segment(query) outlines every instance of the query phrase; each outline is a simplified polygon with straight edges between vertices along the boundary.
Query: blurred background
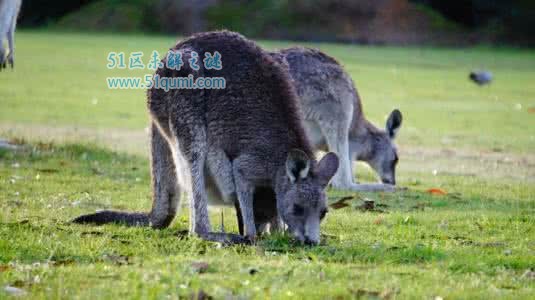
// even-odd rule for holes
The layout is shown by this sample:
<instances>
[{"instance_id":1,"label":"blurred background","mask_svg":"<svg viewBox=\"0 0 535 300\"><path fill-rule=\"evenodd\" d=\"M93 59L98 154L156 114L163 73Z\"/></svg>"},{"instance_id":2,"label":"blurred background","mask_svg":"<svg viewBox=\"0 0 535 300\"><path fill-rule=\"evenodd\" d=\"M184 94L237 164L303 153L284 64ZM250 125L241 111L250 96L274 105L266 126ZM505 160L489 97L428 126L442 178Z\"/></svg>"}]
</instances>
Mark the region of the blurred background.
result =
<instances>
[{"instance_id":1,"label":"blurred background","mask_svg":"<svg viewBox=\"0 0 535 300\"><path fill-rule=\"evenodd\" d=\"M415 44L449 45L500 44L531 46L535 44L535 0L462 0L452 1L430 0L377 0L373 1L359 0L348 1L336 0L123 0L56 0L52 6L49 1L37 0L24 0L19 19L20 28L42 27L65 30L143 32L187 35L194 32L225 28L236 31L253 38L340 42L366 44L394 44L398 45Z\"/></svg>"}]
</instances>

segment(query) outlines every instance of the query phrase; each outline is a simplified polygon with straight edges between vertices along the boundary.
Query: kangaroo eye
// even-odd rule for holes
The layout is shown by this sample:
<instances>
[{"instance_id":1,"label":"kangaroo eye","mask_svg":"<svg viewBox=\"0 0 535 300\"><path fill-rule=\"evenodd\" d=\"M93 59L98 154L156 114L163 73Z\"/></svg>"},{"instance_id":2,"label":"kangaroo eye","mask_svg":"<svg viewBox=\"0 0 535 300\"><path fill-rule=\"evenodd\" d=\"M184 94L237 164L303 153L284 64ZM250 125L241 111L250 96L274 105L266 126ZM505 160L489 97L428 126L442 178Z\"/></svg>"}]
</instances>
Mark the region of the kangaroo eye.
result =
<instances>
[{"instance_id":1,"label":"kangaroo eye","mask_svg":"<svg viewBox=\"0 0 535 300\"><path fill-rule=\"evenodd\" d=\"M304 209L301 205L295 204L294 203L293 210L293 214L296 216L303 216L304 214Z\"/></svg>"},{"instance_id":2,"label":"kangaroo eye","mask_svg":"<svg viewBox=\"0 0 535 300\"><path fill-rule=\"evenodd\" d=\"M320 214L320 220L321 220L327 215L325 214L329 211L327 209L323 209Z\"/></svg>"}]
</instances>

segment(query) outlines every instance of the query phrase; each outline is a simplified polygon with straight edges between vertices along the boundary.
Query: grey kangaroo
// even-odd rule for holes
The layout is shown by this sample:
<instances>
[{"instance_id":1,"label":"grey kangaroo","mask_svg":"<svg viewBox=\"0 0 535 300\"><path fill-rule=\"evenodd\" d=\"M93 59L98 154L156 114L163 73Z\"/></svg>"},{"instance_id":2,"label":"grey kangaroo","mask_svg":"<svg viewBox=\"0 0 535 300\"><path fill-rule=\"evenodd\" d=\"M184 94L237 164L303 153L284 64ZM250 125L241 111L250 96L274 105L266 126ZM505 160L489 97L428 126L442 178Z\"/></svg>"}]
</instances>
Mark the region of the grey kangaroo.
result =
<instances>
[{"instance_id":1,"label":"grey kangaroo","mask_svg":"<svg viewBox=\"0 0 535 300\"><path fill-rule=\"evenodd\" d=\"M0 71L6 67L6 62L10 64L11 68L15 67L14 66L14 36L16 25L17 17L21 6L22 0L0 0ZM3 43L6 37L8 41L9 51L6 58L5 48L4 50Z\"/></svg>"},{"instance_id":2,"label":"grey kangaroo","mask_svg":"<svg viewBox=\"0 0 535 300\"><path fill-rule=\"evenodd\" d=\"M361 101L351 78L334 58L314 49L295 47L271 53L274 58L286 61L298 95L307 135L315 150L327 150L335 152L340 160L340 165L332 183L336 188L360 191L392 191L396 182L395 171L398 160L397 148L394 143L395 136L401 125L402 117L400 110L393 110L388 118L384 131L377 128L364 117ZM352 163L355 159L367 162L378 174L383 184L358 184L354 182Z\"/></svg>"},{"instance_id":3,"label":"grey kangaroo","mask_svg":"<svg viewBox=\"0 0 535 300\"><path fill-rule=\"evenodd\" d=\"M329 152L317 163L314 158L312 148L305 134L298 105L298 100L286 69L269 54L237 33L223 31L198 34L178 43L173 49L180 52L185 62L195 57L194 52L203 57L206 52L213 53L220 52L223 63L222 70L205 69L201 63L197 72L186 63L180 71L162 67L155 72L160 77L187 77L192 74L196 77L223 77L227 81L224 89L199 90L195 89L174 89L166 91L152 87L148 92L148 107L152 121L151 150L153 205L150 213L131 213L112 211L103 211L77 218L73 222L98 224L116 222L132 225L150 225L156 228L167 227L175 216L181 191L185 191L190 197L190 232L209 239L211 228L208 216L208 191L215 189L228 201L238 201L246 237L253 239L257 236L253 203L255 189L265 187L273 191L275 196L264 199L274 202L277 213L296 239L306 244L317 244L320 240L320 223L327 211L325 189L338 167L338 156Z\"/></svg>"}]
</instances>

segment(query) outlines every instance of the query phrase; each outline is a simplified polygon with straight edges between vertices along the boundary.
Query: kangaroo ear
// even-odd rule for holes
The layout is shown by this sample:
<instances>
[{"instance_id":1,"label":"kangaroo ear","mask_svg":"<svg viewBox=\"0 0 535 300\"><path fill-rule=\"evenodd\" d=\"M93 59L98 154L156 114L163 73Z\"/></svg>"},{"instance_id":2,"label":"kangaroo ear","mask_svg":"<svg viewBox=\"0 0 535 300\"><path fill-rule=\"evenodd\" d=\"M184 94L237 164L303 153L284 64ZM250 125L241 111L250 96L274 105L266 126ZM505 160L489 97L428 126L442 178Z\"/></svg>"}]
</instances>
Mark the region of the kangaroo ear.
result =
<instances>
[{"instance_id":1,"label":"kangaroo ear","mask_svg":"<svg viewBox=\"0 0 535 300\"><path fill-rule=\"evenodd\" d=\"M386 123L386 130L388 134L391 139L395 138L396 135L401 125L402 121L402 116L401 112L397 109L394 109L389 116Z\"/></svg>"},{"instance_id":2,"label":"kangaroo ear","mask_svg":"<svg viewBox=\"0 0 535 300\"><path fill-rule=\"evenodd\" d=\"M339 159L337 155L333 152L329 152L318 162L317 167L317 176L319 180L321 185L325 187L328 185L331 179L335 174L338 169L339 165Z\"/></svg>"},{"instance_id":3,"label":"kangaroo ear","mask_svg":"<svg viewBox=\"0 0 535 300\"><path fill-rule=\"evenodd\" d=\"M296 149L292 149L289 153L287 158L286 165L286 171L287 175L292 183L301 178L306 178L309 172L310 168L310 160L307 154L300 150Z\"/></svg>"}]
</instances>

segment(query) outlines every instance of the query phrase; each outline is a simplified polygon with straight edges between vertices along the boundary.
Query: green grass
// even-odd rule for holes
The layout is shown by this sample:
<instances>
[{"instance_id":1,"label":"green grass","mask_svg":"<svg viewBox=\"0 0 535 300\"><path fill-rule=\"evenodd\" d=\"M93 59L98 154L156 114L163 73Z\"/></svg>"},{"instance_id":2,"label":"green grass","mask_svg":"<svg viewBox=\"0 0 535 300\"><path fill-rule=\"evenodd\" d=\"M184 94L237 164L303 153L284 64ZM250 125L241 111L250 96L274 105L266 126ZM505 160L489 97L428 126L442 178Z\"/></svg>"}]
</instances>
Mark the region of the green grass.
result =
<instances>
[{"instance_id":1,"label":"green grass","mask_svg":"<svg viewBox=\"0 0 535 300\"><path fill-rule=\"evenodd\" d=\"M393 107L400 107L405 118L398 142L401 153L398 182L410 190L392 194L361 194L351 202L352 206L337 210L332 209L322 227L323 244L312 249L293 245L285 235L263 237L256 246L223 247L182 234L188 227L187 208L183 208L169 229L161 230L115 226L94 227L68 224L73 217L104 208L147 211L150 207L150 181L144 136L147 123L144 90L107 90L104 78L121 74L140 77L145 71L109 71L105 66L108 51L164 51L174 43L174 38L131 35L90 35L18 31L16 70L0 73L0 136L27 140L29 144L18 151L0 150L0 299L7 296L3 286L15 286L27 291L27 298L167 298L188 297L202 291L218 299L230 297L251 298L432 298L438 295L446 299L532 298L535 293L535 279L523 273L535 267L535 121L528 109L535 106L535 55L529 51L510 49L434 49L316 45L341 61L356 81L368 116L376 123L384 123L384 117ZM467 73L473 68L489 68L497 80L489 87L480 88L467 81ZM364 196L376 201L384 212L366 212L356 209ZM224 209L226 230L237 232L233 209ZM369 169L359 164L358 173L362 182L374 179ZM425 193L432 186L449 192L442 196ZM330 190L331 201L352 193ZM262 42L268 48L287 47L290 43ZM219 209L212 210L212 224L218 224Z\"/></svg>"}]
</instances>

